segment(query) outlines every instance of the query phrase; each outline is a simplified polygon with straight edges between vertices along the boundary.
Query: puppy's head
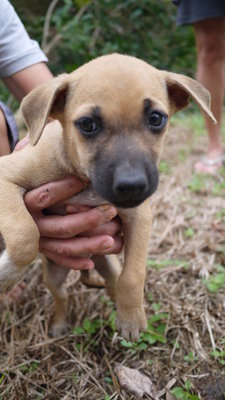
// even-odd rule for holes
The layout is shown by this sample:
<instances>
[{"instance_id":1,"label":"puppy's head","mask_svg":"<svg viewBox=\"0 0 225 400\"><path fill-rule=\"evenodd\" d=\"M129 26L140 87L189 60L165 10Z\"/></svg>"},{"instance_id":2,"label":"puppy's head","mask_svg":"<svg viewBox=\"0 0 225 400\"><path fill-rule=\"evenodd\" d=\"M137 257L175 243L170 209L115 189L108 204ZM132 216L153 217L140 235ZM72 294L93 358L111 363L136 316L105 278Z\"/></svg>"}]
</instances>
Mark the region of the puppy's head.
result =
<instances>
[{"instance_id":1,"label":"puppy's head","mask_svg":"<svg viewBox=\"0 0 225 400\"><path fill-rule=\"evenodd\" d=\"M158 176L157 165L162 149L171 115L187 105L190 97L194 99L202 110L215 122L214 118L210 110L210 97L208 91L197 82L184 76L155 69L146 63L133 57L115 54L104 56L90 62L71 74L64 74L41 86L31 92L22 102L22 111L30 133L32 144L36 144L40 137L49 116L58 119L63 126L65 147L70 164L74 167L74 172L91 181L97 193L110 202L120 207L133 207L139 205L156 190L158 183Z\"/></svg>"}]
</instances>

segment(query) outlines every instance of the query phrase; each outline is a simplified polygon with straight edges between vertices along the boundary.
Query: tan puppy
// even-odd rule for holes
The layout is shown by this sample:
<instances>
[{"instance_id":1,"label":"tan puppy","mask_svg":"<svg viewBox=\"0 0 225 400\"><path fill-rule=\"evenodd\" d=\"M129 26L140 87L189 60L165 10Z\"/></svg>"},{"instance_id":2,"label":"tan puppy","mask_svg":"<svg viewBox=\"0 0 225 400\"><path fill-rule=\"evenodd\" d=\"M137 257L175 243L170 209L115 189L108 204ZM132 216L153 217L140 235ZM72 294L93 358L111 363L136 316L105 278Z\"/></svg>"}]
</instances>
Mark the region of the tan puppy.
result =
<instances>
[{"instance_id":1,"label":"tan puppy","mask_svg":"<svg viewBox=\"0 0 225 400\"><path fill-rule=\"evenodd\" d=\"M24 98L21 106L23 115L30 133L30 144L22 150L0 159L0 230L5 242L5 249L0 258L0 286L3 291L18 278L23 270L38 255L39 233L37 227L24 205L23 196L25 192L53 180L61 179L69 174L73 174L88 182L99 197L99 203L112 203L118 207L124 230L124 244L125 260L121 275L119 265L115 256L95 257L96 267L108 282L109 293L115 299L117 307L117 326L122 332L124 338L133 340L138 338L140 332L146 328L146 320L143 304L143 299L145 276L145 265L151 225L151 212L148 197L156 190L158 182L157 165L168 129L169 120L172 114L186 106L190 97L194 99L201 109L215 122L214 118L210 110L210 95L198 82L180 75L158 70L144 62L133 57L114 54L101 57L83 66L71 74L64 74L35 89ZM64 327L67 301L67 294L61 287L68 271L50 262L45 272L45 281L56 299L56 313L53 325L53 334L59 334ZM49 116L57 120L46 125Z\"/></svg>"}]
</instances>

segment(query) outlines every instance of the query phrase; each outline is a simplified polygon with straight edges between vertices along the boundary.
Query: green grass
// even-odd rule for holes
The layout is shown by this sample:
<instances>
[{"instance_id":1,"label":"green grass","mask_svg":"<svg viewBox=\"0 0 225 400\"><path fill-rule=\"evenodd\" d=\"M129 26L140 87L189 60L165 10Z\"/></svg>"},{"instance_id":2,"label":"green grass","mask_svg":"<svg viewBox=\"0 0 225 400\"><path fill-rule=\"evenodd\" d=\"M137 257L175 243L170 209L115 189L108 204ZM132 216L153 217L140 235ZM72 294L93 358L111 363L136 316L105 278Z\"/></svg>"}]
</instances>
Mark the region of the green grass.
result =
<instances>
[{"instance_id":1,"label":"green grass","mask_svg":"<svg viewBox=\"0 0 225 400\"><path fill-rule=\"evenodd\" d=\"M189 238L188 239L193 237L195 234L194 230L190 227L188 228L184 231L184 234L185 238Z\"/></svg>"},{"instance_id":2,"label":"green grass","mask_svg":"<svg viewBox=\"0 0 225 400\"><path fill-rule=\"evenodd\" d=\"M206 135L206 130L203 116L199 110L196 105L192 105L189 108L174 115L171 120L171 126L186 127L190 128L194 133L197 138ZM222 135L225 140L225 116L223 112L222 133Z\"/></svg>"},{"instance_id":3,"label":"green grass","mask_svg":"<svg viewBox=\"0 0 225 400\"><path fill-rule=\"evenodd\" d=\"M167 259L161 260L147 259L146 263L147 267L152 268L159 270L161 270L161 269L173 266L179 266L182 268L187 269L189 265L188 264L186 261L178 259Z\"/></svg>"},{"instance_id":4,"label":"green grass","mask_svg":"<svg viewBox=\"0 0 225 400\"><path fill-rule=\"evenodd\" d=\"M216 213L215 216L217 220L221 222L225 222L225 209L222 209Z\"/></svg>"},{"instance_id":5,"label":"green grass","mask_svg":"<svg viewBox=\"0 0 225 400\"><path fill-rule=\"evenodd\" d=\"M160 313L155 315L154 315L148 319L147 330L143 333L141 333L140 338L135 342L131 342L124 340L121 341L121 345L126 348L130 350L132 354L134 354L140 351L146 350L148 347L157 343L165 344L168 341L165 335L167 320L168 322L169 314L167 313Z\"/></svg>"},{"instance_id":6,"label":"green grass","mask_svg":"<svg viewBox=\"0 0 225 400\"><path fill-rule=\"evenodd\" d=\"M225 288L225 267L221 265L217 264L219 265L215 265L216 273L212 274L209 275L208 279L203 279L203 284L205 285L209 292L214 293L216 293L221 289Z\"/></svg>"},{"instance_id":7,"label":"green grass","mask_svg":"<svg viewBox=\"0 0 225 400\"><path fill-rule=\"evenodd\" d=\"M169 175L171 172L171 167L166 161L162 161L159 163L158 170L160 174Z\"/></svg>"},{"instance_id":8,"label":"green grass","mask_svg":"<svg viewBox=\"0 0 225 400\"><path fill-rule=\"evenodd\" d=\"M184 389L181 387L175 387L175 388L171 390L171 394L173 395L175 399L186 400L200 400L198 396L194 394L192 394L188 391Z\"/></svg>"},{"instance_id":9,"label":"green grass","mask_svg":"<svg viewBox=\"0 0 225 400\"><path fill-rule=\"evenodd\" d=\"M211 353L212 356L217 359L220 364L224 366L225 366L225 350L213 350Z\"/></svg>"},{"instance_id":10,"label":"green grass","mask_svg":"<svg viewBox=\"0 0 225 400\"><path fill-rule=\"evenodd\" d=\"M193 108L185 111L180 112L176 114L172 117L171 124L172 126L190 128L198 137L204 135L205 133L205 129L204 120L201 113L194 106Z\"/></svg>"},{"instance_id":11,"label":"green grass","mask_svg":"<svg viewBox=\"0 0 225 400\"><path fill-rule=\"evenodd\" d=\"M189 157L191 152L191 148L187 148L179 150L178 157L179 162L185 162Z\"/></svg>"},{"instance_id":12,"label":"green grass","mask_svg":"<svg viewBox=\"0 0 225 400\"><path fill-rule=\"evenodd\" d=\"M184 361L189 362L187 363L192 363L196 361L198 361L199 358L191 351L186 355L184 357Z\"/></svg>"},{"instance_id":13,"label":"green grass","mask_svg":"<svg viewBox=\"0 0 225 400\"><path fill-rule=\"evenodd\" d=\"M218 182L216 181L214 176L208 175L198 174L196 173L192 175L191 179L187 184L188 189L192 192L196 194L204 194L202 195L209 194L215 196L225 196L225 172L225 168L221 168L219 172L220 172L220 176L224 178L222 181Z\"/></svg>"},{"instance_id":14,"label":"green grass","mask_svg":"<svg viewBox=\"0 0 225 400\"><path fill-rule=\"evenodd\" d=\"M72 330L73 333L76 338L76 343L75 345L77 349L82 349L86 353L90 348L94 348L99 345L99 333L102 328L108 331L110 337L112 337L116 330L116 310L112 306L112 302L104 299L106 298L102 298L102 302L106 303L111 309L108 319L96 318L92 319L85 317L81 326L74 327Z\"/></svg>"}]
</instances>

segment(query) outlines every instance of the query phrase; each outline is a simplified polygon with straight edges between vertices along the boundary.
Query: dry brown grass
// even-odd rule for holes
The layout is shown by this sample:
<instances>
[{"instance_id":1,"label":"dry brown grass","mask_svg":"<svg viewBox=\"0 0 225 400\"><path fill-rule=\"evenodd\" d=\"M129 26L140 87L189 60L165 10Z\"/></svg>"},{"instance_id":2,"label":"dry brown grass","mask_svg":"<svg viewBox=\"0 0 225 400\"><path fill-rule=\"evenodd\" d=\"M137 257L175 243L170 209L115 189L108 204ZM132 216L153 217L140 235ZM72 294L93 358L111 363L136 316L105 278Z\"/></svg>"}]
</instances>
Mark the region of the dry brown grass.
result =
<instances>
[{"instance_id":1,"label":"dry brown grass","mask_svg":"<svg viewBox=\"0 0 225 400\"><path fill-rule=\"evenodd\" d=\"M27 285L21 302L1 309L0 364L0 400L43 399L78 399L93 400L113 399L130 400L134 398L120 389L114 370L116 363L139 369L152 379L161 398L166 400L166 385L173 379L174 386L184 386L184 381L189 380L192 385L192 391L202 399L222 400L225 387L225 372L222 363L225 358L211 356L212 350L225 351L225 310L224 287L211 294L202 280L219 274L217 264L225 266L224 238L225 228L225 217L220 211L225 209L223 183L225 177L205 178L203 183L194 181L192 175L192 165L205 145L204 138L194 144L194 137L189 128L173 127L162 159L169 164L170 174L162 174L159 190L152 199L154 214L154 221L149 250L149 260L157 260L158 264L148 268L147 280L145 289L146 309L148 317L158 313L165 313L169 316L156 324L166 323L164 343L157 342L143 350L125 348L121 343L121 339L113 329L113 307L104 290L88 289L78 282L79 273L71 273L66 283L70 294L69 319L70 328L67 334L58 339L48 338L48 326L53 310L52 298L42 284L41 268L36 263L26 276ZM72 329L82 325L85 318L87 322L86 331L93 329L93 333L78 334ZM188 185L192 178L192 191Z\"/></svg>"}]
</instances>

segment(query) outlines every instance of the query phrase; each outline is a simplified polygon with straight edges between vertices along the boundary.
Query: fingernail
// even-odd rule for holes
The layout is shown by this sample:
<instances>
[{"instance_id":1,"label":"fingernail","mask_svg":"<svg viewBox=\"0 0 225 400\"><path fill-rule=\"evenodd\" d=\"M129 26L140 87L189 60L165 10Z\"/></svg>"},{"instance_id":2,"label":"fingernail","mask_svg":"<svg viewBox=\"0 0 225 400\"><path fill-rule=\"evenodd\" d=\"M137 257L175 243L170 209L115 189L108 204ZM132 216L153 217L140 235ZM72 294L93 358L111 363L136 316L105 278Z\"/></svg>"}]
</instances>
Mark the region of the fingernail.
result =
<instances>
[{"instance_id":1,"label":"fingernail","mask_svg":"<svg viewBox=\"0 0 225 400\"><path fill-rule=\"evenodd\" d=\"M105 214L106 218L110 221L112 219L117 215L117 211L113 206L109 205L100 205L102 206L98 206L98 209Z\"/></svg>"},{"instance_id":2,"label":"fingernail","mask_svg":"<svg viewBox=\"0 0 225 400\"><path fill-rule=\"evenodd\" d=\"M111 208L112 208L112 206L108 204L104 204L97 207L100 211L105 211Z\"/></svg>"},{"instance_id":3,"label":"fingernail","mask_svg":"<svg viewBox=\"0 0 225 400\"><path fill-rule=\"evenodd\" d=\"M102 243L102 250L105 251L110 251L112 249L114 242L115 241L111 238L107 239Z\"/></svg>"}]
</instances>

